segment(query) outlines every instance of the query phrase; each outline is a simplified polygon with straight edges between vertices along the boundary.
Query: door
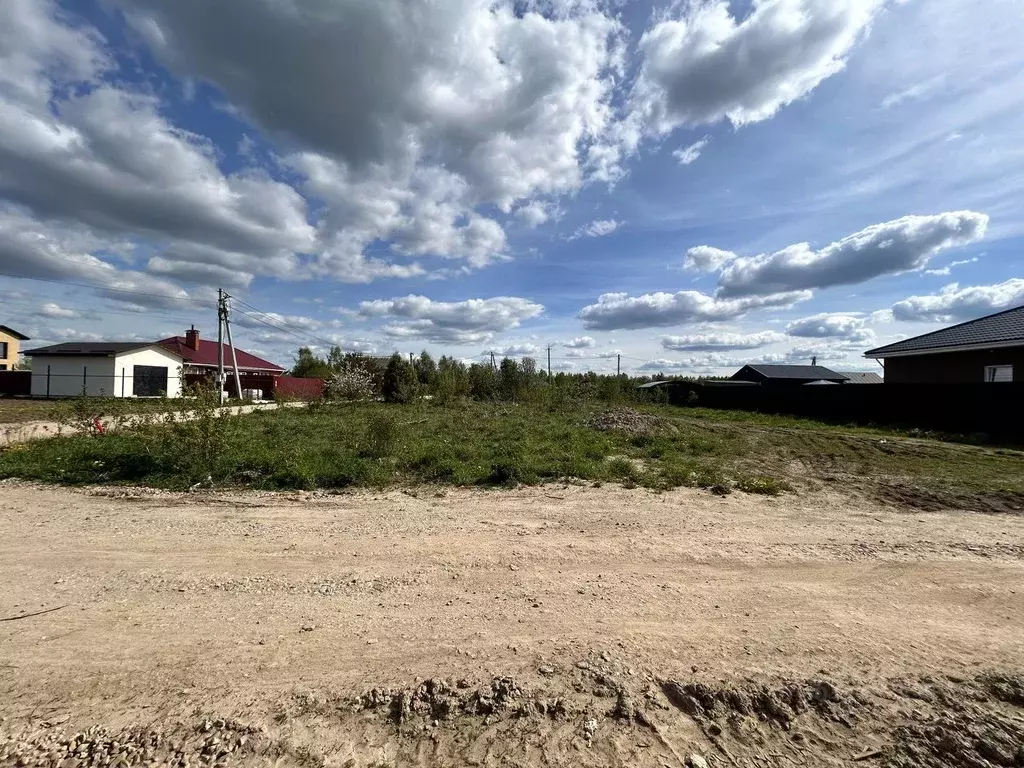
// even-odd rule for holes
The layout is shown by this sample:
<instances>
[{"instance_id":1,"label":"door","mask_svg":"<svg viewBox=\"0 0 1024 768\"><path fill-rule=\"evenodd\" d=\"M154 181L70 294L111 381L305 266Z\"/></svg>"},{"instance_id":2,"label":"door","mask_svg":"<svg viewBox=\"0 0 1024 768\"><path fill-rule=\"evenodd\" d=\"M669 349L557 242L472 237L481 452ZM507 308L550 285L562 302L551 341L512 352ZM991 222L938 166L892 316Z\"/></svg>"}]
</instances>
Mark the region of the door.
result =
<instances>
[{"instance_id":1,"label":"door","mask_svg":"<svg viewBox=\"0 0 1024 768\"><path fill-rule=\"evenodd\" d=\"M136 365L133 369L133 394L137 397L156 397L166 395L168 386L168 368L159 366L144 366Z\"/></svg>"}]
</instances>

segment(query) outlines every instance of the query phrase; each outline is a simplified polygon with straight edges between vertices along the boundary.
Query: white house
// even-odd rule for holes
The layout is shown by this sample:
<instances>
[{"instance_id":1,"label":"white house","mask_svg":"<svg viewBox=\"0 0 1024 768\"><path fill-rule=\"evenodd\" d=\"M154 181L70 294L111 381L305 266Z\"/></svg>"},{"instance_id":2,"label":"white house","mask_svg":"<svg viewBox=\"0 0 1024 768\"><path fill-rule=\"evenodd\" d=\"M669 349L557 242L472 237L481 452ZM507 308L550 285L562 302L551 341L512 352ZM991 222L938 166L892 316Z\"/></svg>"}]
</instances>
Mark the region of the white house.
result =
<instances>
[{"instance_id":1,"label":"white house","mask_svg":"<svg viewBox=\"0 0 1024 768\"><path fill-rule=\"evenodd\" d=\"M64 343L26 351L25 356L32 358L31 395L37 397L70 397L82 395L116 397L181 397L183 357L155 343L102 343Z\"/></svg>"}]
</instances>

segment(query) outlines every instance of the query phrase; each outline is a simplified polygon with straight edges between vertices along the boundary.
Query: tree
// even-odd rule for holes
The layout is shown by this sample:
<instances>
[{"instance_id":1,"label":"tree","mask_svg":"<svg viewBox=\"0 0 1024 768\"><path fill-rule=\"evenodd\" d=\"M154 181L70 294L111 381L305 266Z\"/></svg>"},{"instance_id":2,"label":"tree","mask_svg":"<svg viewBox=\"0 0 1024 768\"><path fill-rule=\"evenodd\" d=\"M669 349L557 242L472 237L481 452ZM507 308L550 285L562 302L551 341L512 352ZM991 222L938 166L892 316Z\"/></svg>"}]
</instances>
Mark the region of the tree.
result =
<instances>
[{"instance_id":1,"label":"tree","mask_svg":"<svg viewBox=\"0 0 1024 768\"><path fill-rule=\"evenodd\" d=\"M437 374L437 365L429 353L424 349L421 354L414 364L419 381L422 386L427 387L430 385Z\"/></svg>"},{"instance_id":2,"label":"tree","mask_svg":"<svg viewBox=\"0 0 1024 768\"><path fill-rule=\"evenodd\" d=\"M413 366L403 356L396 352L389 360L384 372L382 392L385 401L393 403L407 403L417 396L419 388L419 379Z\"/></svg>"},{"instance_id":3,"label":"tree","mask_svg":"<svg viewBox=\"0 0 1024 768\"><path fill-rule=\"evenodd\" d=\"M301 347L298 351L298 353L291 371L291 375L298 378L317 378L326 379L330 377L332 372L331 368L328 363L314 354L310 348L306 347Z\"/></svg>"}]
</instances>

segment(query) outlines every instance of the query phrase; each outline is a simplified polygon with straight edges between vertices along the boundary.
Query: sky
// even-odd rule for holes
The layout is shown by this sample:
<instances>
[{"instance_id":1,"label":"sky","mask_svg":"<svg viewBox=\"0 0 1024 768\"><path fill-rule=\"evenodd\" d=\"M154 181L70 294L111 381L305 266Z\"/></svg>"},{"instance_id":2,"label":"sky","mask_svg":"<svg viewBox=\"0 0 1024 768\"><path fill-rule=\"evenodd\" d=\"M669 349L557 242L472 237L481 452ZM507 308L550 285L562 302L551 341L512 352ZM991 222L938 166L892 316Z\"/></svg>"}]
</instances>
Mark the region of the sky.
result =
<instances>
[{"instance_id":1,"label":"sky","mask_svg":"<svg viewBox=\"0 0 1024 768\"><path fill-rule=\"evenodd\" d=\"M533 357L557 370L722 375L750 362L821 363L838 370L878 370L867 349L1024 303L1024 4L1008 0L414 0L5 0L0 36L0 322L33 337L26 347L64 341L148 341L181 334L193 324L206 339L216 336L216 292L228 291L238 346L288 366L300 345L381 354L428 351L474 361L495 354Z\"/></svg>"}]
</instances>

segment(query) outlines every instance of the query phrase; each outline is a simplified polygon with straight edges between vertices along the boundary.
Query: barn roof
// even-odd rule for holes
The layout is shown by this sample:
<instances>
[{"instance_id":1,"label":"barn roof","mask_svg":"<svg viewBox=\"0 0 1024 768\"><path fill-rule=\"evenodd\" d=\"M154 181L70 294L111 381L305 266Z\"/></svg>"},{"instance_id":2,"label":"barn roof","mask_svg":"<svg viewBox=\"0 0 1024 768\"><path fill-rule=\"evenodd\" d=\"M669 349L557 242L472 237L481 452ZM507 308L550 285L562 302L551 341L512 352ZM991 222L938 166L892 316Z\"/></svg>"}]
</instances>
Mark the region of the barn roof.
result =
<instances>
[{"instance_id":1,"label":"barn roof","mask_svg":"<svg viewBox=\"0 0 1024 768\"><path fill-rule=\"evenodd\" d=\"M77 356L104 357L156 346L156 343L124 342L66 342L26 351L22 354L29 356Z\"/></svg>"},{"instance_id":2,"label":"barn roof","mask_svg":"<svg viewBox=\"0 0 1024 768\"><path fill-rule=\"evenodd\" d=\"M186 338L181 336L176 336L156 342L161 346L176 354L180 355L188 364L200 366L216 366L218 362L218 345L216 341L199 340L197 351L188 346ZM285 369L278 365L237 348L235 348L239 369L279 372L283 373ZM223 344L225 367L231 367L232 363L231 348L228 344Z\"/></svg>"},{"instance_id":3,"label":"barn roof","mask_svg":"<svg viewBox=\"0 0 1024 768\"><path fill-rule=\"evenodd\" d=\"M791 380L814 381L824 380L829 381L843 381L845 376L822 366L762 364L748 364L742 368L753 370L768 379L781 380ZM733 376L738 376L742 369Z\"/></svg>"},{"instance_id":4,"label":"barn roof","mask_svg":"<svg viewBox=\"0 0 1024 768\"><path fill-rule=\"evenodd\" d=\"M867 351L864 356L872 358L953 351L963 348L979 348L1024 345L1024 306L1021 306L880 347Z\"/></svg>"},{"instance_id":5,"label":"barn roof","mask_svg":"<svg viewBox=\"0 0 1024 768\"><path fill-rule=\"evenodd\" d=\"M847 383L856 384L883 384L883 378L877 372L863 371L853 371L851 372L838 372L847 379Z\"/></svg>"}]
</instances>

